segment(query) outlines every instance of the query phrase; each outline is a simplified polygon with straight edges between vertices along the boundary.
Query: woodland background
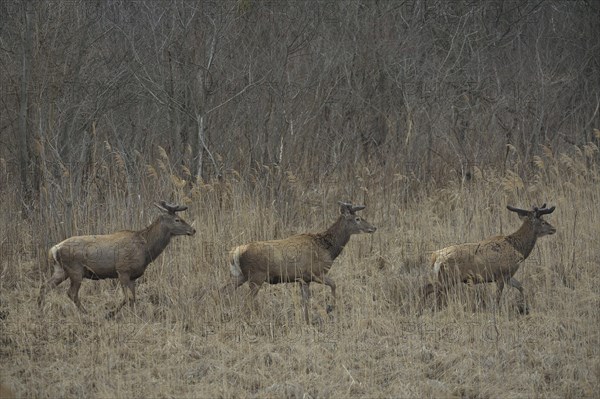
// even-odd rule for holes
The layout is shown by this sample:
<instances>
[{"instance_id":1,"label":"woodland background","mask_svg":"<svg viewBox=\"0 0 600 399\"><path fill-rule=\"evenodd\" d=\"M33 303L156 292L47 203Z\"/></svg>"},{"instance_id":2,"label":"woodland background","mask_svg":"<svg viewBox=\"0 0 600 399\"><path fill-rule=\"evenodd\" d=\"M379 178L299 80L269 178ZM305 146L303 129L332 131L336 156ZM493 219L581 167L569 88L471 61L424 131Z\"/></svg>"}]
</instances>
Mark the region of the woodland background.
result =
<instances>
[{"instance_id":1,"label":"woodland background","mask_svg":"<svg viewBox=\"0 0 600 399\"><path fill-rule=\"evenodd\" d=\"M600 212L600 1L444 1L226 1L31 1L3 0L0 4L0 245L0 379L24 397L201 397L464 396L592 396L600 390L598 243ZM336 218L338 199L367 204L363 215L379 229L373 236L353 238L332 270L342 299L334 322L323 313L328 291L315 286L313 326L303 325L297 289L292 285L265 288L259 293L260 313L246 312L244 305L225 309L217 298L198 294L227 282L226 252L234 244L326 228ZM60 286L40 314L35 304L38 287L47 276L46 254L49 247L69 236L143 228L157 215L151 203L162 199L189 205L185 218L199 230L194 239L177 238L140 281L138 307L112 322L101 317L121 293L115 281L85 282L80 296L92 315L79 315ZM509 292L499 313L488 305L493 286L463 289L446 311L415 318L415 306L429 251L448 245L513 231L519 222L504 206L530 207L545 202L558 208L548 219L559 229L557 235L543 239L517 276L532 296L534 314L520 318L512 308L515 294Z\"/></svg>"},{"instance_id":2,"label":"woodland background","mask_svg":"<svg viewBox=\"0 0 600 399\"><path fill-rule=\"evenodd\" d=\"M206 182L234 171L246 176L265 165L273 165L318 183L345 170L365 166L378 174L401 173L422 181L443 180L453 175L469 176L473 167L526 168L544 144L556 151L594 141L593 128L598 126L600 71L600 5L592 1L176 1L146 1L2 1L0 36L2 97L0 127L3 187L18 188L26 208L39 206L41 193L66 188L61 178L66 172L74 189L62 199L74 201L91 180L105 181L103 171L94 170L94 163L108 152L120 156L127 171L126 198L140 194L145 171L139 164L151 162L159 145L166 151L175 170L185 173L191 186L199 179Z\"/></svg>"}]
</instances>

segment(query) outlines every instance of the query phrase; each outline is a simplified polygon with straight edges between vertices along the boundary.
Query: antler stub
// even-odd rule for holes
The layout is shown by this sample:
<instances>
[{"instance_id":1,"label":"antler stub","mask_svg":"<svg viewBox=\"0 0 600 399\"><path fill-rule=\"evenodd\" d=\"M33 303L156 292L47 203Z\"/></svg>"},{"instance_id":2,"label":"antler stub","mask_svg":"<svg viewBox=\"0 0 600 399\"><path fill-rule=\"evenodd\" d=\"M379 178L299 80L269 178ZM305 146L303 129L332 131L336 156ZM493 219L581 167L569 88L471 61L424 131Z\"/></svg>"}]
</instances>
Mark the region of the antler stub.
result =
<instances>
[{"instance_id":1,"label":"antler stub","mask_svg":"<svg viewBox=\"0 0 600 399\"><path fill-rule=\"evenodd\" d=\"M171 204L164 201L160 201L159 203L155 203L156 206L160 209L166 212L174 214L176 212L185 211L188 207L183 205Z\"/></svg>"}]
</instances>

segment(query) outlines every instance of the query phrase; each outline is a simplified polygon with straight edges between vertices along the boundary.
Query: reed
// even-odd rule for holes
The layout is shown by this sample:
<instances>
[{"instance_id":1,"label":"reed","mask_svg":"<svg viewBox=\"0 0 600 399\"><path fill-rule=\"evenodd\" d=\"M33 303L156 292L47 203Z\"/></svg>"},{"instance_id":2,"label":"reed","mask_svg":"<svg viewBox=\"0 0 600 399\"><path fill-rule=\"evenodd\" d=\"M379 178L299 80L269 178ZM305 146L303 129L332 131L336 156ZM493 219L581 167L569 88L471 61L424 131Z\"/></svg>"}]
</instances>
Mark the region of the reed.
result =
<instances>
[{"instance_id":1,"label":"reed","mask_svg":"<svg viewBox=\"0 0 600 399\"><path fill-rule=\"evenodd\" d=\"M509 170L475 169L471 179L423 182L360 164L327 177L306 175L271 165L257 165L245 171L230 170L214 181L192 181L184 165L176 164L159 147L151 154L125 155L107 144L97 147L93 172L87 180L71 181L69 168L53 164L50 151L39 202L27 219L14 212L1 213L0 346L0 380L19 397L386 397L508 397L593 397L600 389L599 309L598 244L600 212L600 177L597 146L591 144L558 154L546 149L530 166L516 164ZM61 294L47 295L45 311L54 317L40 317L36 302L37 289L49 273L44 257L51 245L73 235L104 233L126 228L140 229L153 219L149 204L160 198L189 206L186 217L198 232L191 240L175 240L138 281L136 308L126 309L109 321L102 316L121 299L118 283L106 280L80 288L90 313L83 315ZM334 322L324 313L329 287L313 286L312 324L304 323L301 294L283 285L266 285L256 296L261 311L251 312L239 302L223 303L216 296L204 295L205 289L222 287L229 280L228 250L241 242L272 239L327 228L339 197L367 205L369 220L378 227L377 234L356 236L330 271L339 293ZM437 248L516 230L520 223L504 208L508 204L534 205L546 202L557 206L552 219L558 230L551 240L541 240L515 276L527 287L532 312L524 317L508 304L516 303L516 290L507 290L499 312L494 308L495 287L456 285L445 309L416 318L421 286L428 276L427 258ZM0 190L5 209L20 209L19 200L11 190ZM250 292L242 285L239 297Z\"/></svg>"}]
</instances>

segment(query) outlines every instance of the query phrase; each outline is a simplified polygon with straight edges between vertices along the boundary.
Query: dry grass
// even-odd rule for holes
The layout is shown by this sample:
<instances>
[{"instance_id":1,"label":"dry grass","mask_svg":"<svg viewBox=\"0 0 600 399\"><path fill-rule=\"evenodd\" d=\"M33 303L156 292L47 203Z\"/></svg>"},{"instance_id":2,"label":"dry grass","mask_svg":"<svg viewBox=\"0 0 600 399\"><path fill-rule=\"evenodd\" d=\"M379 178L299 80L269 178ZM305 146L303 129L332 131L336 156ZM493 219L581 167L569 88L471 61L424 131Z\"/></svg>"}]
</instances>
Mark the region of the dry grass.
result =
<instances>
[{"instance_id":1,"label":"dry grass","mask_svg":"<svg viewBox=\"0 0 600 399\"><path fill-rule=\"evenodd\" d=\"M145 176L140 197L124 194L121 185L102 187L95 183L84 189L90 194L67 209L62 199L47 193L44 209L27 221L8 213L2 213L0 303L0 379L20 397L79 397L102 398L127 397L466 397L595 397L600 391L599 289L600 177L597 166L598 149L588 148L555 157L549 150L536 164L525 182L516 171L499 176L490 171L476 171L472 181L412 186L410 179L403 176L377 177L363 170L336 180L310 184L294 174L267 167L245 179L233 172L221 182L196 184L190 193L182 177L166 174L169 159L162 159L155 170ZM81 315L66 295L66 283L48 295L43 313L37 310L36 301L47 248L72 229L74 234L89 232L105 233L121 228L141 228L155 216L149 204L156 199L169 199L168 192L191 207L184 218L194 222L199 234L192 238L178 236L138 282L138 301L134 311L127 309L114 320L104 320L105 311L120 301L122 293L115 281L84 282L80 295L90 315ZM288 285L262 287L257 312L245 302L248 287L241 287L231 304L224 303L214 290L227 282L226 251L232 246L250 240L283 237L295 232L320 230L335 220L337 199L368 203L363 215L379 229L374 235L354 236L330 272L339 287L338 307L332 320L324 311L330 289L313 283L312 326L303 323L298 286ZM509 233L520 226L515 215L505 210L506 204L525 207L545 202L558 207L548 218L558 229L557 235L542 238L517 274L527 292L532 312L526 317L516 313L516 290L508 289L498 312L491 306L494 286L455 289L447 309L416 318L417 291L425 276L428 252L452 243L476 240L498 233ZM6 210L19 202L6 190L1 198ZM58 224L67 214L72 219L69 227ZM117 162L109 172L119 174Z\"/></svg>"}]
</instances>

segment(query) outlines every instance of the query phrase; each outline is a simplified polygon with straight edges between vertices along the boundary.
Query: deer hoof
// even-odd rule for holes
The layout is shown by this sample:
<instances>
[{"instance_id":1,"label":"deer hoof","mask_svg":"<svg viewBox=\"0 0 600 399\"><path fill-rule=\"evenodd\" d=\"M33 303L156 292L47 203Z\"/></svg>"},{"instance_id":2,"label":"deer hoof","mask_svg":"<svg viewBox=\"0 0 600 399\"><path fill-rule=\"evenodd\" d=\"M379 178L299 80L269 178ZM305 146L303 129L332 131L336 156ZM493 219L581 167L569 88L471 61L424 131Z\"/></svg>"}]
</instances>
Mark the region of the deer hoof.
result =
<instances>
[{"instance_id":1,"label":"deer hoof","mask_svg":"<svg viewBox=\"0 0 600 399\"><path fill-rule=\"evenodd\" d=\"M528 315L529 313L529 309L527 305L524 305L522 304L518 306L518 310L520 314L524 315Z\"/></svg>"}]
</instances>

